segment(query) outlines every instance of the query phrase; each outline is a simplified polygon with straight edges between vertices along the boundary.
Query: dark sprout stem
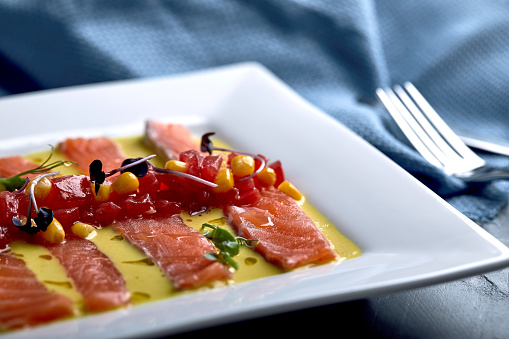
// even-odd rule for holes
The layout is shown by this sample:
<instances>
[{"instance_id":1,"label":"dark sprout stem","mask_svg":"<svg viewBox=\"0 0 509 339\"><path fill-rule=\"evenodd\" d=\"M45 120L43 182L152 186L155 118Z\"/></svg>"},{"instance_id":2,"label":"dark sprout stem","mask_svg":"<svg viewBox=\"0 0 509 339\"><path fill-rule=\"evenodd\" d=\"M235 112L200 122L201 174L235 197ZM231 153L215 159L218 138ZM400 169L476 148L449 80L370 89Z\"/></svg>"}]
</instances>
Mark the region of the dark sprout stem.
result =
<instances>
[{"instance_id":1,"label":"dark sprout stem","mask_svg":"<svg viewBox=\"0 0 509 339\"><path fill-rule=\"evenodd\" d=\"M108 177L118 172L121 172L140 164L144 163L153 158L157 155L153 154L146 157L137 159L133 162L131 162L120 167L104 174L106 175L104 176Z\"/></svg>"},{"instance_id":2,"label":"dark sprout stem","mask_svg":"<svg viewBox=\"0 0 509 339\"><path fill-rule=\"evenodd\" d=\"M33 201L34 209L37 214L39 214L39 209L38 209L35 197L34 190L36 185L41 179L52 176L55 176L61 173L58 170L57 172L47 173L39 176L33 179L30 183L30 200L32 200ZM29 212L28 216L29 214L30 216L30 210Z\"/></svg>"},{"instance_id":3,"label":"dark sprout stem","mask_svg":"<svg viewBox=\"0 0 509 339\"><path fill-rule=\"evenodd\" d=\"M118 172L130 171L138 177L141 177L147 174L149 161L152 158L156 155L151 155L144 158L132 159L127 159L123 162L121 167L114 169L109 172L105 173L102 169L102 162L97 159L92 162L89 166L89 171L90 181L94 183L95 189L95 193L98 194L101 184L103 184L106 178ZM145 162L146 166L142 166Z\"/></svg>"},{"instance_id":4,"label":"dark sprout stem","mask_svg":"<svg viewBox=\"0 0 509 339\"><path fill-rule=\"evenodd\" d=\"M164 168L157 167L151 164L150 164L154 170L155 171L160 173L164 173L176 175L191 179L192 180L196 181L208 186L213 187L217 187L218 185L216 184L190 174L176 171Z\"/></svg>"},{"instance_id":5,"label":"dark sprout stem","mask_svg":"<svg viewBox=\"0 0 509 339\"><path fill-rule=\"evenodd\" d=\"M214 132L205 133L202 137L200 148L202 152L208 152L211 156L214 151L221 151L230 152L243 155L247 155L258 159L261 163L260 165L251 175L241 178L234 180L239 182L247 180L252 178L262 171L266 167L266 162L264 158L258 155L253 154L245 152L241 152L234 150L226 148L218 147L214 146L211 140L210 141L210 136L214 135Z\"/></svg>"},{"instance_id":6,"label":"dark sprout stem","mask_svg":"<svg viewBox=\"0 0 509 339\"><path fill-rule=\"evenodd\" d=\"M47 172L50 170L63 165L68 166L76 163L72 161L66 160L58 160L51 163L47 165L48 161L50 160L54 153L54 147L51 145L49 145L51 148L50 154L43 163L42 163L37 167L17 174L16 176L21 177L27 174L38 174Z\"/></svg>"},{"instance_id":7,"label":"dark sprout stem","mask_svg":"<svg viewBox=\"0 0 509 339\"><path fill-rule=\"evenodd\" d=\"M249 179L255 176L259 173L265 168L266 164L265 159L262 157L261 156L248 153L240 152L234 152L236 153L244 155L248 155L252 157L257 158L261 163L259 167L250 175L236 180L237 181L244 181Z\"/></svg>"},{"instance_id":8,"label":"dark sprout stem","mask_svg":"<svg viewBox=\"0 0 509 339\"><path fill-rule=\"evenodd\" d=\"M24 184L18 189L13 192L13 193L17 193L24 192L24 191L28 185L30 181L28 177L26 177L25 180Z\"/></svg>"},{"instance_id":9,"label":"dark sprout stem","mask_svg":"<svg viewBox=\"0 0 509 339\"><path fill-rule=\"evenodd\" d=\"M53 220L53 212L47 208L43 208L39 209L35 198L34 189L38 181L46 177L58 175L60 172L55 172L43 174L33 179L30 183L29 198L28 205L28 209L26 219L26 223L22 224L18 218L14 217L11 220L14 225L20 230L30 234L34 234L40 231L45 231L49 225ZM34 209L37 215L35 219L36 227L32 227L32 217L31 219L32 204L34 207ZM28 177L25 186L25 188L28 182Z\"/></svg>"}]
</instances>

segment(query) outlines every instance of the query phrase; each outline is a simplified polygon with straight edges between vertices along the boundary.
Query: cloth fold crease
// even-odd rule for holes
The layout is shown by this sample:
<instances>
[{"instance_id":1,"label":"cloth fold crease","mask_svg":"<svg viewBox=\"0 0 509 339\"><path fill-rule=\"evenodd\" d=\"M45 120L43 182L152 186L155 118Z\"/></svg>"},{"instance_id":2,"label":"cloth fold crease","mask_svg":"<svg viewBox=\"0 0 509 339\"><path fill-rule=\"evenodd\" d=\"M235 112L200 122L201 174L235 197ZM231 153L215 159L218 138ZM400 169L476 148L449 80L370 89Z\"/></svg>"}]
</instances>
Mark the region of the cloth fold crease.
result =
<instances>
[{"instance_id":1,"label":"cloth fold crease","mask_svg":"<svg viewBox=\"0 0 509 339\"><path fill-rule=\"evenodd\" d=\"M344 0L272 0L142 1L56 0L49 2L34 0L0 1L0 96L45 89L116 80L171 75L245 61L256 61L264 65L306 99L361 136L474 221L485 222L493 219L506 204L509 193L507 181L494 182L483 186L469 186L426 163L409 144L374 95L375 88L409 81L413 82L450 125L465 134L489 140L509 141L509 97L505 94L509 86L509 4L495 0L405 1ZM481 154L490 164L508 169L509 164L506 157Z\"/></svg>"}]
</instances>

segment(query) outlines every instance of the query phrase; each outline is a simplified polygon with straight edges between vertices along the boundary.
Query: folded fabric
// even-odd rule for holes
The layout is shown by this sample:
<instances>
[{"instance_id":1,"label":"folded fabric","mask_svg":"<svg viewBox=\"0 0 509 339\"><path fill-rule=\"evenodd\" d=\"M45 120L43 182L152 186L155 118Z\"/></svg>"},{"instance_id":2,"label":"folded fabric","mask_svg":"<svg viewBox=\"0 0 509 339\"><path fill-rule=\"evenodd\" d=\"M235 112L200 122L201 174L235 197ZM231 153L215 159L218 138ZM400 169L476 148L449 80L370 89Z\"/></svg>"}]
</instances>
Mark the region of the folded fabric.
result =
<instances>
[{"instance_id":1,"label":"folded fabric","mask_svg":"<svg viewBox=\"0 0 509 339\"><path fill-rule=\"evenodd\" d=\"M464 133L488 139L509 140L509 116L506 111L509 104L505 91L509 84L509 20L509 3L497 1L456 0L404 1L347 0L343 1L307 0L236 0L137 1L5 0L0 2L0 95L123 79L169 75L244 61L256 61L262 63L305 98L363 137L470 218L480 222L492 220L506 203L508 196L508 181L501 181L483 185L467 185L425 162L409 144L373 94L378 87L411 80L450 125ZM489 163L502 167L509 167L508 158L483 154Z\"/></svg>"}]
</instances>

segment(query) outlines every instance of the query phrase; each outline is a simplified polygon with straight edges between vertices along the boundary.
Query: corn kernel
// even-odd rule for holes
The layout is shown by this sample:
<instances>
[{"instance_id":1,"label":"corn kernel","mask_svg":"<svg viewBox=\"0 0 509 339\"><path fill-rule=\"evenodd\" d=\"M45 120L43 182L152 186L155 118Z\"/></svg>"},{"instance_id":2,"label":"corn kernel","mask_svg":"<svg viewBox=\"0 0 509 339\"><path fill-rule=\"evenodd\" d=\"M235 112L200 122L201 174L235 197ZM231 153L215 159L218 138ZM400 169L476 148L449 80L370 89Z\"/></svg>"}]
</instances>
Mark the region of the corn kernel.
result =
<instances>
[{"instance_id":1,"label":"corn kernel","mask_svg":"<svg viewBox=\"0 0 509 339\"><path fill-rule=\"evenodd\" d=\"M171 170L185 173L187 170L187 164L184 162L176 160L170 160L166 162L165 167L167 169Z\"/></svg>"},{"instance_id":2,"label":"corn kernel","mask_svg":"<svg viewBox=\"0 0 509 339\"><path fill-rule=\"evenodd\" d=\"M96 195L95 188L95 183L90 182L90 184L92 192L94 197L97 202L105 202L109 199L111 191L111 185L100 185L99 190Z\"/></svg>"},{"instance_id":3,"label":"corn kernel","mask_svg":"<svg viewBox=\"0 0 509 339\"><path fill-rule=\"evenodd\" d=\"M46 177L41 179L35 184L34 189L34 195L37 200L41 201L45 199L49 196L52 186L52 182L47 178ZM30 187L31 187L30 183L28 184L25 190L26 194L30 194Z\"/></svg>"},{"instance_id":4,"label":"corn kernel","mask_svg":"<svg viewBox=\"0 0 509 339\"><path fill-rule=\"evenodd\" d=\"M65 237L65 232L62 225L61 224L57 219L53 218L53 220L47 228L46 231L42 232L42 237L47 241L53 243L60 243L64 241Z\"/></svg>"},{"instance_id":5,"label":"corn kernel","mask_svg":"<svg viewBox=\"0 0 509 339\"><path fill-rule=\"evenodd\" d=\"M271 186L275 184L277 177L276 173L273 169L269 167L265 167L257 176L260 182L267 186Z\"/></svg>"},{"instance_id":6,"label":"corn kernel","mask_svg":"<svg viewBox=\"0 0 509 339\"><path fill-rule=\"evenodd\" d=\"M246 155L237 155L232 159L231 164L231 168L234 175L234 176L239 177L245 177L250 175L254 173L255 167L255 163L254 159L250 156Z\"/></svg>"},{"instance_id":7,"label":"corn kernel","mask_svg":"<svg viewBox=\"0 0 509 339\"><path fill-rule=\"evenodd\" d=\"M94 226L84 223L80 222L76 222L71 228L72 232L76 235L82 238L90 239L94 237L97 233Z\"/></svg>"},{"instance_id":8,"label":"corn kernel","mask_svg":"<svg viewBox=\"0 0 509 339\"><path fill-rule=\"evenodd\" d=\"M217 175L214 181L214 183L218 185L218 186L213 188L214 191L218 193L223 193L228 191L232 189L234 185L234 180L233 175L231 170L223 167L219 170Z\"/></svg>"},{"instance_id":9,"label":"corn kernel","mask_svg":"<svg viewBox=\"0 0 509 339\"><path fill-rule=\"evenodd\" d=\"M123 172L111 185L111 190L112 190L121 195L133 193L137 190L139 186L139 182L137 177L133 173L129 172Z\"/></svg>"},{"instance_id":10,"label":"corn kernel","mask_svg":"<svg viewBox=\"0 0 509 339\"><path fill-rule=\"evenodd\" d=\"M278 186L278 190L286 194L295 200L300 200L304 197L294 185L287 181L284 181Z\"/></svg>"}]
</instances>

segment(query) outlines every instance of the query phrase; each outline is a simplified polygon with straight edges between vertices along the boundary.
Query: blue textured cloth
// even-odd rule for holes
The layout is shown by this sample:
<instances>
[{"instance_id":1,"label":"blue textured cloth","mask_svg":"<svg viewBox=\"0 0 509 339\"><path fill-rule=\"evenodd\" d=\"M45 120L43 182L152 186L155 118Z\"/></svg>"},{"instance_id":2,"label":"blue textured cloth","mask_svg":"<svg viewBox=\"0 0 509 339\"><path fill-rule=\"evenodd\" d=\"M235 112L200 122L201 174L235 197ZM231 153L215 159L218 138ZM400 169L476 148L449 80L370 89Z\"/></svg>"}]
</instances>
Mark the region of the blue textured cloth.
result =
<instances>
[{"instance_id":1,"label":"blue textured cloth","mask_svg":"<svg viewBox=\"0 0 509 339\"><path fill-rule=\"evenodd\" d=\"M0 0L0 95L123 79L168 75L245 61L259 61L308 100L366 139L473 220L486 221L496 216L508 198L508 182L502 181L485 185L468 186L426 163L411 147L373 94L378 87L411 80L451 126L464 132L481 137L509 140L509 97L505 94L509 86L509 2L497 0L434 0L422 1L394 0L390 1L358 0L248 0L116 1L94 0L80 1ZM489 162L502 167L509 167L508 158L483 154Z\"/></svg>"}]
</instances>

